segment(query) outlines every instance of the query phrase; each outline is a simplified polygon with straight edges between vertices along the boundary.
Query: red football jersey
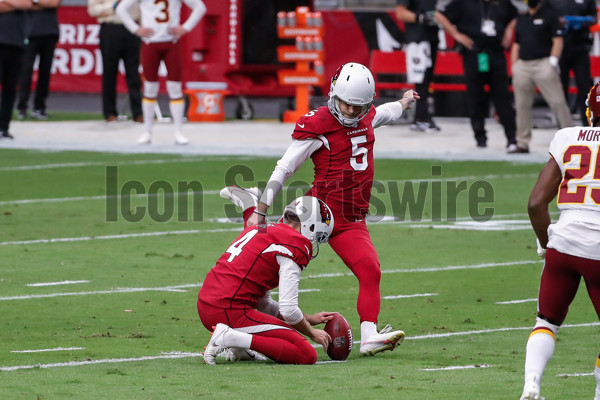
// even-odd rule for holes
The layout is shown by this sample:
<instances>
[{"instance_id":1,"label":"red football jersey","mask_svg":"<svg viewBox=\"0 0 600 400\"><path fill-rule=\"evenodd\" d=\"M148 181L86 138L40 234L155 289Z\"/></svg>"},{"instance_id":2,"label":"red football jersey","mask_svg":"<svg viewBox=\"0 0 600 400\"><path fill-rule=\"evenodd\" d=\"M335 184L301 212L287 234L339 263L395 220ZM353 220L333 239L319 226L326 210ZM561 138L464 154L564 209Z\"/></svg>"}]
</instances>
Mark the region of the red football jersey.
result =
<instances>
[{"instance_id":1,"label":"red football jersey","mask_svg":"<svg viewBox=\"0 0 600 400\"><path fill-rule=\"evenodd\" d=\"M311 155L315 168L315 177L312 189L306 194L318 197L334 210L342 211L344 217L350 220L354 218L362 218L368 212L374 173L373 150L375 138L372 122L376 112L373 106L367 115L358 123L357 127L345 127L330 113L327 107L320 107L298 119L292 137L297 140L308 139L317 139L322 141L323 145Z\"/></svg>"},{"instance_id":2,"label":"red football jersey","mask_svg":"<svg viewBox=\"0 0 600 400\"><path fill-rule=\"evenodd\" d=\"M216 307L237 309L250 307L255 308L258 300L264 296L266 292L278 286L279 282L279 265L276 259L277 254L290 258L304 270L312 256L312 246L311 242L291 227L283 223L266 226L256 226L245 229L218 260L216 266L210 270L199 292L198 297L201 301Z\"/></svg>"}]
</instances>

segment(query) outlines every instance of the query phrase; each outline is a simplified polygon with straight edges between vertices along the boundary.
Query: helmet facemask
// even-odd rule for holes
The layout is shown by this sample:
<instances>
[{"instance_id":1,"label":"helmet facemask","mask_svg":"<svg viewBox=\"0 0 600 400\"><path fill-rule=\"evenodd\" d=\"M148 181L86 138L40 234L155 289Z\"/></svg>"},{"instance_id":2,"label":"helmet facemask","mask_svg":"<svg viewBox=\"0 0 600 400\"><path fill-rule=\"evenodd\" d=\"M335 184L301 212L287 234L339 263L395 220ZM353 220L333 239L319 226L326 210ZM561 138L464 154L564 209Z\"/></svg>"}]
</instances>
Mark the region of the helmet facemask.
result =
<instances>
[{"instance_id":1,"label":"helmet facemask","mask_svg":"<svg viewBox=\"0 0 600 400\"><path fill-rule=\"evenodd\" d=\"M368 113L372 104L373 103L363 104L352 104L346 103L353 106L358 106L362 107L361 113L356 117L348 117L343 114L339 106L340 99L334 95L332 97L330 92L330 97L328 101L328 107L333 116L344 126L347 127L356 127L359 121L365 117Z\"/></svg>"}]
</instances>

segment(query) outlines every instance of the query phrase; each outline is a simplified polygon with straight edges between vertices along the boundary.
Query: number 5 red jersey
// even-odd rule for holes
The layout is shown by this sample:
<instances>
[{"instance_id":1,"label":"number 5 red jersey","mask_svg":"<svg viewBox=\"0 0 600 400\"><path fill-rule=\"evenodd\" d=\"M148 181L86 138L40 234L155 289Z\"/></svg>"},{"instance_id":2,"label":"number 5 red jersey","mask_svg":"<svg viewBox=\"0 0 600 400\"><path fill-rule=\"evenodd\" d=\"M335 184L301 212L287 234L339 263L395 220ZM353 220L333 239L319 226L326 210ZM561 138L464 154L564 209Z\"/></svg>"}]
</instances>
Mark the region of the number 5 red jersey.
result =
<instances>
[{"instance_id":1,"label":"number 5 red jersey","mask_svg":"<svg viewBox=\"0 0 600 400\"><path fill-rule=\"evenodd\" d=\"M315 168L315 177L312 189L307 193L323 200L333 211L337 218L341 212L346 220L362 219L368 211L374 174L373 151L375 138L372 123L376 113L375 107L371 107L367 115L359 121L356 127L346 127L341 125L329 111L328 107L321 107L299 118L296 124L292 137L297 140L310 139L318 139L324 144L311 155Z\"/></svg>"}]
</instances>

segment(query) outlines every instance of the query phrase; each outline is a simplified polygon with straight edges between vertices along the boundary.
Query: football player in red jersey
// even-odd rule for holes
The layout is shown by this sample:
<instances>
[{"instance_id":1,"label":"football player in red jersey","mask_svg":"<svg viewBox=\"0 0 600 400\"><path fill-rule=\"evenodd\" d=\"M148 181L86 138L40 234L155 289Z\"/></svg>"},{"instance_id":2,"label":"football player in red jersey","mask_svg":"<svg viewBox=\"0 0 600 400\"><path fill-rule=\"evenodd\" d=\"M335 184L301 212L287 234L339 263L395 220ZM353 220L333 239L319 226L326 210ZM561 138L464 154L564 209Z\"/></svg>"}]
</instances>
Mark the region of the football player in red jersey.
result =
<instances>
[{"instance_id":1,"label":"football player in red jersey","mask_svg":"<svg viewBox=\"0 0 600 400\"><path fill-rule=\"evenodd\" d=\"M335 218L335 227L329 242L331 246L357 278L359 282L357 308L361 323L361 355L372 355L387 350L392 350L404 337L404 331L392 331L389 325L378 333L377 324L380 307L380 282L381 274L379 260L366 225L365 217L368 212L374 173L373 148L375 139L374 128L393 122L420 97L415 91L408 90L400 100L372 107L375 90L374 78L368 68L358 63L347 63L338 69L331 81L328 106L318 108L299 118L292 135L293 141L279 161L253 214L248 221L249 226L264 223L268 208L285 183L310 156L313 160L315 173L313 185L307 194L323 200L331 209Z\"/></svg>"},{"instance_id":2,"label":"football player in red jersey","mask_svg":"<svg viewBox=\"0 0 600 400\"><path fill-rule=\"evenodd\" d=\"M220 258L207 275L199 292L197 306L200 319L206 328L214 331L204 353L204 359L207 364L215 364L215 357L225 349L228 360L258 359L260 353L279 363L298 364L314 364L317 359L316 350L301 333L320 345L326 350L331 338L325 331L312 327L332 319L334 313L322 312L312 315L304 314L298 306L298 290L300 274L313 257L313 241L317 245L327 241L334 223L331 211L324 202L314 197L306 196L297 199L286 207L281 222L276 224L246 227ZM251 215L260 194L258 190L227 187L220 194L244 209L245 218ZM279 302L271 299L270 290L279 287Z\"/></svg>"},{"instance_id":3,"label":"football player in red jersey","mask_svg":"<svg viewBox=\"0 0 600 400\"><path fill-rule=\"evenodd\" d=\"M572 127L559 130L551 142L549 150L551 158L543 168L529 198L528 210L532 225L538 239L538 254L545 257L538 298L538 314L535 325L529 337L526 348L524 388L521 400L540 400L540 381L548 361L552 358L555 347L555 337L566 317L570 305L576 295L582 276L597 314L600 319L600 84L595 84L588 94L586 114L591 127ZM558 221L552 225L547 205L556 197L560 215ZM600 400L600 356L596 361L595 371L596 385L595 400Z\"/></svg>"}]
</instances>

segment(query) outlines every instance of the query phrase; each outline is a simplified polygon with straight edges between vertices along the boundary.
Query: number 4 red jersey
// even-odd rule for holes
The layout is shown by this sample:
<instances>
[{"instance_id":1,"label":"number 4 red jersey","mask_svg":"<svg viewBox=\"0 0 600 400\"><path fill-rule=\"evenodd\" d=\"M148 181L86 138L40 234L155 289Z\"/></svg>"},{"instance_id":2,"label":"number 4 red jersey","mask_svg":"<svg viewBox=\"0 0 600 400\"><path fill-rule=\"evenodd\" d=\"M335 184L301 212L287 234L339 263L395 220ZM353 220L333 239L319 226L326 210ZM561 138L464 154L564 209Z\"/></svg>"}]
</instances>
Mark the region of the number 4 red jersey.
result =
<instances>
[{"instance_id":1,"label":"number 4 red jersey","mask_svg":"<svg viewBox=\"0 0 600 400\"><path fill-rule=\"evenodd\" d=\"M354 127L345 127L330 113L327 107L321 107L299 118L296 124L292 137L297 140L310 139L318 139L324 144L311 155L315 168L315 177L312 188L307 194L322 199L337 215L341 211L345 219L349 220L362 219L368 211L374 174L373 151L375 138L372 122L377 110L372 107L366 116Z\"/></svg>"},{"instance_id":2,"label":"number 4 red jersey","mask_svg":"<svg viewBox=\"0 0 600 400\"><path fill-rule=\"evenodd\" d=\"M311 242L291 227L283 223L273 225L246 228L219 259L214 267L208 273L199 292L198 297L203 302L216 307L238 309L255 308L258 300L264 296L267 290L271 290L279 285L279 265L275 256L280 255L291 259L304 270L312 256L312 246Z\"/></svg>"}]
</instances>

